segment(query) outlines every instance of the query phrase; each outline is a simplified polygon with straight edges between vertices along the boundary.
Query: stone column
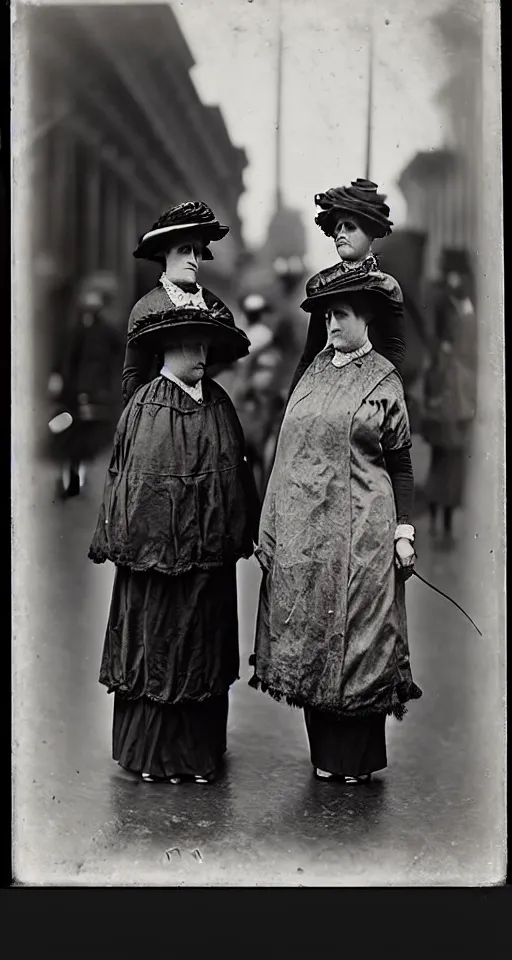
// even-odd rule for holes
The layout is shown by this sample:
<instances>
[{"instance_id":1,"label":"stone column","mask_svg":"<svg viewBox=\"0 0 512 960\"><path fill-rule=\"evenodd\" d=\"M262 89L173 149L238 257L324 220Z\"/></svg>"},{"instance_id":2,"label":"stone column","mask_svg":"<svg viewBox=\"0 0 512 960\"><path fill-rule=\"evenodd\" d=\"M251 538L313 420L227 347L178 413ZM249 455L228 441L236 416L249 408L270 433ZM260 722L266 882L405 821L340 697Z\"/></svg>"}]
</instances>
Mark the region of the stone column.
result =
<instances>
[{"instance_id":1,"label":"stone column","mask_svg":"<svg viewBox=\"0 0 512 960\"><path fill-rule=\"evenodd\" d=\"M461 600L484 633L482 639L468 628L464 649L459 655L475 661L476 687L465 695L471 699L474 715L468 735L468 762L477 762L482 793L481 834L474 839L482 853L481 882L500 882L505 872L505 767L506 761L505 716L506 649L505 644L505 539L504 332L502 190L499 5L496 0L483 6L483 70L481 96L480 146L478 160L478 250L476 260L478 343L478 407L472 443L465 516L464 548L459 555Z\"/></svg>"}]
</instances>

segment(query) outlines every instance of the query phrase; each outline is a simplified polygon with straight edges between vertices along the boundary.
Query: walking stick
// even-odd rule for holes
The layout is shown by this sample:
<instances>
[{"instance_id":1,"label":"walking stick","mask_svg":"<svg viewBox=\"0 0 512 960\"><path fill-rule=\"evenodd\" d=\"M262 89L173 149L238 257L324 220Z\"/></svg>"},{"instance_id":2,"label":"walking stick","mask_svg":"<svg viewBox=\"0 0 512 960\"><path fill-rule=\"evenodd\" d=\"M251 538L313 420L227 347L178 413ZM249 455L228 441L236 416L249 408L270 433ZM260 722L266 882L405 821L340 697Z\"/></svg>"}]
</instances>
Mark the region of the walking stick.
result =
<instances>
[{"instance_id":1,"label":"walking stick","mask_svg":"<svg viewBox=\"0 0 512 960\"><path fill-rule=\"evenodd\" d=\"M458 603L437 587L430 583L414 570L412 576L415 576L422 582L449 601L460 611L464 614L478 632L480 636L484 636L481 631L469 615Z\"/></svg>"}]
</instances>

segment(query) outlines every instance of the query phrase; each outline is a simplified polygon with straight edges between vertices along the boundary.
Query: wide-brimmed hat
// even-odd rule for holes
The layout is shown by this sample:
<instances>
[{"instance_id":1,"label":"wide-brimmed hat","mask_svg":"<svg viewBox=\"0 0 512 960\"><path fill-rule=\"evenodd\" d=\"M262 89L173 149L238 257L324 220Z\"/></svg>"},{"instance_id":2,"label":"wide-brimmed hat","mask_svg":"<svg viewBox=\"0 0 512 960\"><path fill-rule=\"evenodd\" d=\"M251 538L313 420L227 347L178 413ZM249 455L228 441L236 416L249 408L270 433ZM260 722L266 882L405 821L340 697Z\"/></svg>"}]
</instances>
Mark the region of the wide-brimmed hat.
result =
<instances>
[{"instance_id":1,"label":"wide-brimmed hat","mask_svg":"<svg viewBox=\"0 0 512 960\"><path fill-rule=\"evenodd\" d=\"M163 262L163 250L167 248L170 238L182 232L193 230L198 230L204 242L203 260L213 260L213 255L208 247L209 243L223 238L229 231L229 227L220 224L210 207L201 201L187 201L171 208L162 215L153 225L150 230L141 237L137 248L134 252L133 257L154 261Z\"/></svg>"},{"instance_id":2,"label":"wide-brimmed hat","mask_svg":"<svg viewBox=\"0 0 512 960\"><path fill-rule=\"evenodd\" d=\"M330 303L339 298L349 298L354 294L364 293L369 296L379 298L383 313L389 310L394 313L397 307L403 303L403 295L400 287L395 278L379 270L371 260L363 263L354 268L348 269L344 261L323 270L313 276L306 284L306 298L301 304L301 308L306 312L310 313L317 309L327 311Z\"/></svg>"},{"instance_id":3,"label":"wide-brimmed hat","mask_svg":"<svg viewBox=\"0 0 512 960\"><path fill-rule=\"evenodd\" d=\"M344 213L351 214L361 221L362 228L375 239L385 237L391 233L393 224L389 217L390 211L389 207L385 202L387 196L378 193L378 185L369 180L358 178L348 186L337 187L315 195L315 204L321 208L315 219L316 223L328 237L332 237L337 224Z\"/></svg>"},{"instance_id":4,"label":"wide-brimmed hat","mask_svg":"<svg viewBox=\"0 0 512 960\"><path fill-rule=\"evenodd\" d=\"M126 338L129 344L143 342L146 347L156 353L162 352L170 333L188 331L207 332L211 337L207 360L208 364L231 363L249 354L250 340L244 332L236 326L232 312L219 300L212 308L192 307L173 308L157 313L149 313L136 316Z\"/></svg>"}]
</instances>

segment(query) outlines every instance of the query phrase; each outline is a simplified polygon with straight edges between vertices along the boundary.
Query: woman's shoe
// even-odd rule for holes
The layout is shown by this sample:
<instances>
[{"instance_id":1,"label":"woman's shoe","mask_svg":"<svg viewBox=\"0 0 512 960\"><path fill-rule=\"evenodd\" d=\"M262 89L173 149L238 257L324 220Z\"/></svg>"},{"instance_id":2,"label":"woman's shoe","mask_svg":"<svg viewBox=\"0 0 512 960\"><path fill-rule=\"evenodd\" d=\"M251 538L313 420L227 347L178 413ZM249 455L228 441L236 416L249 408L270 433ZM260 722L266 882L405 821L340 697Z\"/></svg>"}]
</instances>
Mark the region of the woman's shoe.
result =
<instances>
[{"instance_id":1,"label":"woman's shoe","mask_svg":"<svg viewBox=\"0 0 512 960\"><path fill-rule=\"evenodd\" d=\"M141 775L144 782L157 783L169 783L177 785L181 783L181 777L165 777L153 776L149 773L143 772Z\"/></svg>"},{"instance_id":2,"label":"woman's shoe","mask_svg":"<svg viewBox=\"0 0 512 960\"><path fill-rule=\"evenodd\" d=\"M370 773L356 777L340 775L335 774L315 768L314 774L316 779L324 781L332 781L343 782L347 784L355 784L364 783L370 781L372 775Z\"/></svg>"},{"instance_id":3,"label":"woman's shoe","mask_svg":"<svg viewBox=\"0 0 512 960\"><path fill-rule=\"evenodd\" d=\"M324 771L318 768L315 768L314 773L316 779L324 781L328 781L336 779L336 775L326 771Z\"/></svg>"}]
</instances>

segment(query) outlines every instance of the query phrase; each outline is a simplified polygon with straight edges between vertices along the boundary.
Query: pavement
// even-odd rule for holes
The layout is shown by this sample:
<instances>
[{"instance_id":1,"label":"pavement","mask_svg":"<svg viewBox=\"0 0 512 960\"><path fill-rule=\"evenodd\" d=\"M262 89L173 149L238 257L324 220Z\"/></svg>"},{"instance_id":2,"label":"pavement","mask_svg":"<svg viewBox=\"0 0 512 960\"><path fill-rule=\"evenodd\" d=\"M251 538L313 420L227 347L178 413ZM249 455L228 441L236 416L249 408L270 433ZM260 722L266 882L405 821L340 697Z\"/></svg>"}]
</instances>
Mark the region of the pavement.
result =
<instances>
[{"instance_id":1,"label":"pavement","mask_svg":"<svg viewBox=\"0 0 512 960\"><path fill-rule=\"evenodd\" d=\"M413 676L425 693L401 721L388 722L388 767L369 784L353 788L313 780L302 713L270 699L247 685L259 585L259 569L253 560L238 563L241 679L232 687L226 769L213 786L147 784L123 772L111 758L112 699L97 679L114 569L92 564L86 557L101 494L106 460L93 466L83 497L63 503L54 499L52 465L34 462L24 532L18 531L17 552L24 581L16 601L14 664L14 742L15 882L32 886L479 886L500 883L504 870L503 826L490 799L501 790L500 715L494 700L496 660L488 654L488 638L481 638L455 608L414 578L406 588ZM475 617L461 531L468 517L457 517L459 542L450 553L429 540L423 517L418 518L418 571L450 593Z\"/></svg>"}]
</instances>

